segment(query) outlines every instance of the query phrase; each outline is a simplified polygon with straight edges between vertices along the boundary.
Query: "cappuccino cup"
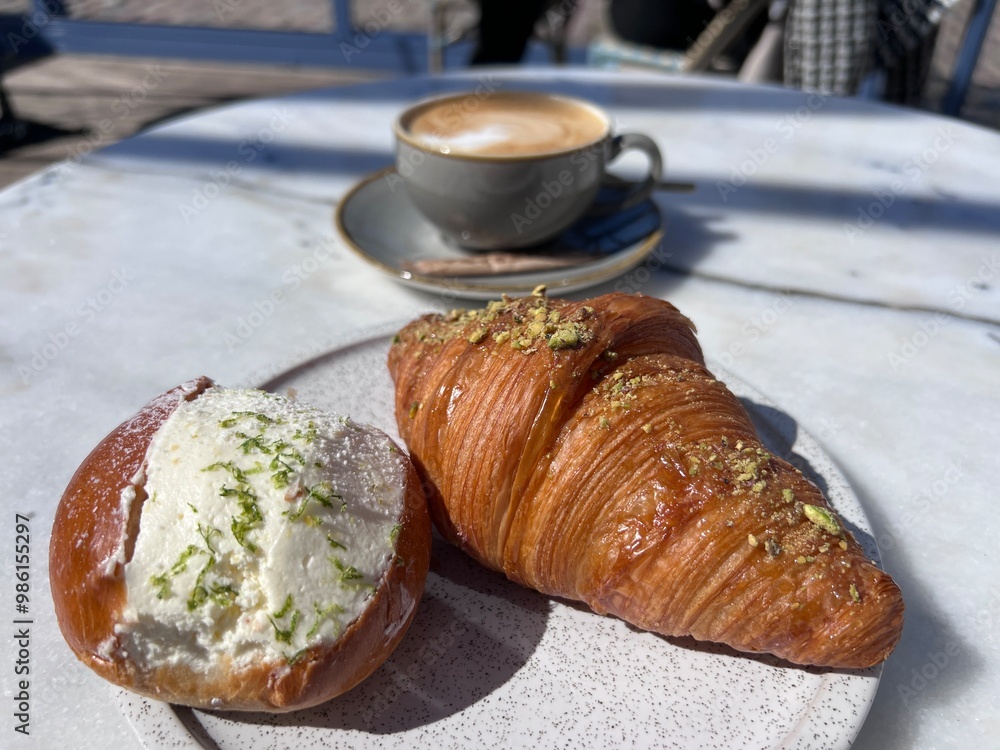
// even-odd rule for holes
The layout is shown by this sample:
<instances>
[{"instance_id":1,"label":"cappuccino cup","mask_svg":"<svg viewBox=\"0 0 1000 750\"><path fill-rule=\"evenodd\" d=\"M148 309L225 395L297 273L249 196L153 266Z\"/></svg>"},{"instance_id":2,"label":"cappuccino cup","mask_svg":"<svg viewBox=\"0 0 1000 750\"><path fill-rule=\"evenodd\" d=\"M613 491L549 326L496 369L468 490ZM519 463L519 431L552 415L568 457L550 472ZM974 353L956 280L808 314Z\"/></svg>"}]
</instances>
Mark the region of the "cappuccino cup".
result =
<instances>
[{"instance_id":1,"label":"cappuccino cup","mask_svg":"<svg viewBox=\"0 0 1000 750\"><path fill-rule=\"evenodd\" d=\"M662 173L662 155L650 137L636 133L614 133L608 114L589 102L561 95L518 91L457 94L422 101L406 109L395 121L396 171L417 209L451 241L466 248L484 250L527 248L553 238L588 212L608 213L635 205L648 197ZM633 149L645 153L649 165L644 180L629 185L623 197L611 203L594 203L605 177L607 165L622 153Z\"/></svg>"}]
</instances>

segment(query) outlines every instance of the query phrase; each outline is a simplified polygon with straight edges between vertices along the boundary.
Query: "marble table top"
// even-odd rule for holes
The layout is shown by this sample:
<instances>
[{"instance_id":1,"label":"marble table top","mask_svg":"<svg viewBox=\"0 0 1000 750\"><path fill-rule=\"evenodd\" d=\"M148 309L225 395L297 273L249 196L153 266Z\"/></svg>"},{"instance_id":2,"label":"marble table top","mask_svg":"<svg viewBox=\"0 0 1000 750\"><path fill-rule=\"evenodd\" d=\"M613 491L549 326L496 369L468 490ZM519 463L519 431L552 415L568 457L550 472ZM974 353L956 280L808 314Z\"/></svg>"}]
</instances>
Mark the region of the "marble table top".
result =
<instances>
[{"instance_id":1,"label":"marble table top","mask_svg":"<svg viewBox=\"0 0 1000 750\"><path fill-rule=\"evenodd\" d=\"M1000 515L995 511L1000 391L1000 134L911 110L706 78L546 70L485 72L461 77L398 80L225 106L168 122L134 138L46 170L0 193L0 444L7 459L0 473L5 532L1 598L8 630L15 615L14 514L30 518L31 736L2 740L4 747L141 747L107 686L76 661L58 634L47 585L47 543L56 502L74 470L101 437L155 394L201 373L229 385L258 383L329 348L331 342L430 310L461 306L461 300L405 288L351 255L332 230L332 206L357 180L392 162L391 120L406 102L437 91L486 87L537 87L585 96L608 109L621 129L650 133L665 152L669 177L698 184L695 193L657 195L667 228L663 247L638 268L592 291L636 291L669 299L696 322L706 357L766 394L820 442L849 479L873 526L885 567L901 585L907 607L903 639L885 667L877 696L854 748L962 748L990 746L1000 734L1000 583L996 578ZM1 732L12 738L17 643L8 639L0 681L7 704ZM624 172L642 168L626 159Z\"/></svg>"}]
</instances>

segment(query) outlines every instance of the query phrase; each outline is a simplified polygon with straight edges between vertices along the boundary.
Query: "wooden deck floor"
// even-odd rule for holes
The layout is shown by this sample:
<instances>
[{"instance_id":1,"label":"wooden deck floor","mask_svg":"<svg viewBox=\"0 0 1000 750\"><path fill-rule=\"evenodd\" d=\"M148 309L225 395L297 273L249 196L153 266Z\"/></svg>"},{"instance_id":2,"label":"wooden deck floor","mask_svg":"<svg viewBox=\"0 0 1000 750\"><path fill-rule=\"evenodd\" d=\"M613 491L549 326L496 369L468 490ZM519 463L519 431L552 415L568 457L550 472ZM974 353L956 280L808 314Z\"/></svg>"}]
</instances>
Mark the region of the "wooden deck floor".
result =
<instances>
[{"instance_id":1,"label":"wooden deck floor","mask_svg":"<svg viewBox=\"0 0 1000 750\"><path fill-rule=\"evenodd\" d=\"M38 141L0 154L0 189L50 164L78 154L81 147L97 142L103 147L163 120L199 109L237 100L284 94L314 88L348 84L373 79L375 75L342 70L243 65L133 58L59 55L31 63L6 74L6 87L17 116L29 123L29 140L38 137Z\"/></svg>"}]
</instances>

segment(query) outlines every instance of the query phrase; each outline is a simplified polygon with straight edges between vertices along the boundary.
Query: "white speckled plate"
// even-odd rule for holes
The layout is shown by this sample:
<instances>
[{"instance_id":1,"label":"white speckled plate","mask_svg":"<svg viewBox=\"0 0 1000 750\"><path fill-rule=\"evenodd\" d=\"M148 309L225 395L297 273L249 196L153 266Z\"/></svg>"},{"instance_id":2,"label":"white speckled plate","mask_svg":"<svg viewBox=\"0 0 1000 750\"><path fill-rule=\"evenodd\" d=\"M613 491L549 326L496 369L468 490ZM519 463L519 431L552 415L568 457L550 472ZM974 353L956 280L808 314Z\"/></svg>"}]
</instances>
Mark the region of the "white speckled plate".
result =
<instances>
[{"instance_id":1,"label":"white speckled plate","mask_svg":"<svg viewBox=\"0 0 1000 750\"><path fill-rule=\"evenodd\" d=\"M366 748L572 747L777 748L849 748L875 695L881 668L853 671L795 667L769 657L749 657L720 646L640 632L620 620L596 615L584 607L529 591L482 567L437 539L424 599L403 642L386 663L357 688L319 708L283 715L206 712L157 703L117 689L119 703L146 748L207 748L211 750L316 750L333 747ZM396 437L391 381L384 363L390 337L398 326L390 326L335 345L330 351L261 385L282 394L292 387L300 399L369 422ZM789 459L822 487L872 559L878 559L867 518L848 484L816 441L799 430L795 422L740 380L713 368L748 407L768 448Z\"/></svg>"},{"instance_id":2,"label":"white speckled plate","mask_svg":"<svg viewBox=\"0 0 1000 750\"><path fill-rule=\"evenodd\" d=\"M530 293L537 285L546 284L551 292L567 293L584 289L615 278L636 266L660 244L663 235L660 211L651 199L631 209L600 218L583 218L553 241L537 250L550 255L583 254L591 258L578 265L550 270L490 275L460 276L429 276L406 270L407 261L435 259L453 260L467 258L476 254L452 244L416 209L404 190L388 179L396 172L391 168L370 175L353 187L338 204L335 213L335 225L346 246L367 263L400 282L426 291L437 292L444 290L456 297L475 299L494 299L504 292L513 295Z\"/></svg>"}]
</instances>

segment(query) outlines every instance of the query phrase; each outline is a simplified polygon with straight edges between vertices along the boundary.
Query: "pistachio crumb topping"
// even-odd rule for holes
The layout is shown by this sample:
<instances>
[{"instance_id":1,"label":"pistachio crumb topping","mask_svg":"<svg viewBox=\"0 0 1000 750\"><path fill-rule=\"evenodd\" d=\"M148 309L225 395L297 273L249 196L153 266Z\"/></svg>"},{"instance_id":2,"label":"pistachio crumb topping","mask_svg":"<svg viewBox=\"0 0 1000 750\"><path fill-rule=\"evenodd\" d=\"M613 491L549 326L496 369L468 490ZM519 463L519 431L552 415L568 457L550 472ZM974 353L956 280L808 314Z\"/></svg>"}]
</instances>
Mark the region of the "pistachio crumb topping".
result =
<instances>
[{"instance_id":1,"label":"pistachio crumb topping","mask_svg":"<svg viewBox=\"0 0 1000 750\"><path fill-rule=\"evenodd\" d=\"M752 533L748 535L747 539L749 546L756 548L758 545L758 538Z\"/></svg>"},{"instance_id":2,"label":"pistachio crumb topping","mask_svg":"<svg viewBox=\"0 0 1000 750\"><path fill-rule=\"evenodd\" d=\"M553 349L563 349L575 347L581 340L578 332L572 327L560 329L552 333L548 340L549 347Z\"/></svg>"},{"instance_id":3,"label":"pistachio crumb topping","mask_svg":"<svg viewBox=\"0 0 1000 750\"><path fill-rule=\"evenodd\" d=\"M861 599L860 595L856 586L853 582L849 588L849 592L852 599L855 603L860 603Z\"/></svg>"},{"instance_id":4,"label":"pistachio crumb topping","mask_svg":"<svg viewBox=\"0 0 1000 750\"><path fill-rule=\"evenodd\" d=\"M803 511L806 517L814 524L830 534L835 536L841 534L841 529L836 519L830 512L823 508L815 505L807 504L803 504Z\"/></svg>"},{"instance_id":5,"label":"pistachio crumb topping","mask_svg":"<svg viewBox=\"0 0 1000 750\"><path fill-rule=\"evenodd\" d=\"M579 308L568 314L546 297L544 288L540 287L530 296L514 300L504 295L503 299L489 302L484 309L452 310L447 315L428 316L403 330L400 337L402 341L415 341L424 346L438 346L459 337L472 344L478 344L490 338L498 345L507 344L515 350L530 354L538 350L543 345L554 351L579 348L593 339L594 335L590 325L586 322L593 314L593 309Z\"/></svg>"},{"instance_id":6,"label":"pistachio crumb topping","mask_svg":"<svg viewBox=\"0 0 1000 750\"><path fill-rule=\"evenodd\" d=\"M511 342L511 346L516 350L521 351L527 350L530 348L532 341L529 337L519 337Z\"/></svg>"}]
</instances>

